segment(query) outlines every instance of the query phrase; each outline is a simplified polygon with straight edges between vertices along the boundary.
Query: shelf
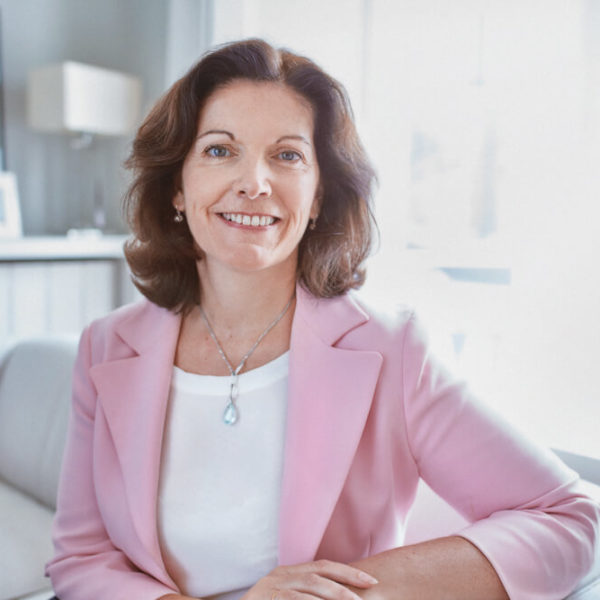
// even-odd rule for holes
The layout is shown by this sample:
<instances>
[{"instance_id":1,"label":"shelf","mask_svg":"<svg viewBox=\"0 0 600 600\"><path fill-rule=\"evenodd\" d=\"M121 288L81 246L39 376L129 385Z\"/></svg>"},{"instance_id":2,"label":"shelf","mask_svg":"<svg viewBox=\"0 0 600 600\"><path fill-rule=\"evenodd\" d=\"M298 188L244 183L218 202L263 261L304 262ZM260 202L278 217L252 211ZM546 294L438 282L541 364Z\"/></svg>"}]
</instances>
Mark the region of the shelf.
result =
<instances>
[{"instance_id":1,"label":"shelf","mask_svg":"<svg viewBox=\"0 0 600 600\"><path fill-rule=\"evenodd\" d=\"M123 235L107 235L81 234L74 236L34 236L17 239L4 240L0 239L0 262L5 263L9 262L83 260L123 260L123 245L128 236Z\"/></svg>"}]
</instances>

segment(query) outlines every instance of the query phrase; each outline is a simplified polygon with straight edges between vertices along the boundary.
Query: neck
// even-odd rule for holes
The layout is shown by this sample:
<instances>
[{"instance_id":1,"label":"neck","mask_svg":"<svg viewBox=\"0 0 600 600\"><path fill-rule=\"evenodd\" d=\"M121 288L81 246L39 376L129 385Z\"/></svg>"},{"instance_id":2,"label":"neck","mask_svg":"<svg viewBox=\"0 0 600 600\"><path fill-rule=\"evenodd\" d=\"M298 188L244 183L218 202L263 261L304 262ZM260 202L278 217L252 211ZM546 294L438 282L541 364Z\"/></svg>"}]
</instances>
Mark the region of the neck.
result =
<instances>
[{"instance_id":1,"label":"neck","mask_svg":"<svg viewBox=\"0 0 600 600\"><path fill-rule=\"evenodd\" d=\"M209 268L204 261L199 261L198 268L201 284L201 304L211 323L221 331L236 331L239 335L250 334L258 329L264 328L283 308L294 294L296 282L296 273L285 270L267 271L255 273L234 273ZM293 310L287 311L292 314Z\"/></svg>"}]
</instances>

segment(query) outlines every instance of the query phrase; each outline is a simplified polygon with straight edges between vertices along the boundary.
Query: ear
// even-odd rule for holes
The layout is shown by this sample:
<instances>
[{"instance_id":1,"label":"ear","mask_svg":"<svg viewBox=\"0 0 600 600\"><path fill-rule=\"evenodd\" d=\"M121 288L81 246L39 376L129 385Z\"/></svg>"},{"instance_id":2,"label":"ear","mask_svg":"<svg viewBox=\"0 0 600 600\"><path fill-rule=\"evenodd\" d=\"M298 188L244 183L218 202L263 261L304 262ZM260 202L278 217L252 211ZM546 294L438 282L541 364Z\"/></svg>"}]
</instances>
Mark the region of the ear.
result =
<instances>
[{"instance_id":1,"label":"ear","mask_svg":"<svg viewBox=\"0 0 600 600\"><path fill-rule=\"evenodd\" d=\"M185 205L184 200L183 193L180 189L180 191L178 191L174 198L173 197L172 203L175 209L184 212Z\"/></svg>"},{"instance_id":2,"label":"ear","mask_svg":"<svg viewBox=\"0 0 600 600\"><path fill-rule=\"evenodd\" d=\"M316 220L320 213L322 204L323 196L323 191L321 183L319 181L315 194L311 208L310 214L310 218Z\"/></svg>"}]
</instances>

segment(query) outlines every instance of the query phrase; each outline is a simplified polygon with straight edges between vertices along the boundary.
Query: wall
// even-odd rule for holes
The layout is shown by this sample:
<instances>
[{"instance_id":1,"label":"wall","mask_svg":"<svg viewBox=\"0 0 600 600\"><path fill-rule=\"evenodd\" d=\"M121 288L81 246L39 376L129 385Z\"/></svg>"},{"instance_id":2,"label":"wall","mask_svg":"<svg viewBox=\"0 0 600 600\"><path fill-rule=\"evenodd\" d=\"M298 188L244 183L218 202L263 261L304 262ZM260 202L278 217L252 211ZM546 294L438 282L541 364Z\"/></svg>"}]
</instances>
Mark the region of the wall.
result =
<instances>
[{"instance_id":1,"label":"wall","mask_svg":"<svg viewBox=\"0 0 600 600\"><path fill-rule=\"evenodd\" d=\"M169 2L163 0L0 0L2 15L2 46L4 77L5 135L7 169L16 173L19 187L24 230L26 234L63 233L70 227L90 225L94 175L91 166L101 179L107 211L107 228L112 231L124 231L119 207L127 176L120 166L127 153L130 139L97 139L91 148L78 155L71 149L66 136L42 134L29 130L26 124L25 106L27 73L32 68L69 59L127 72L142 77L145 109L164 91L166 41L168 24Z\"/></svg>"}]
</instances>

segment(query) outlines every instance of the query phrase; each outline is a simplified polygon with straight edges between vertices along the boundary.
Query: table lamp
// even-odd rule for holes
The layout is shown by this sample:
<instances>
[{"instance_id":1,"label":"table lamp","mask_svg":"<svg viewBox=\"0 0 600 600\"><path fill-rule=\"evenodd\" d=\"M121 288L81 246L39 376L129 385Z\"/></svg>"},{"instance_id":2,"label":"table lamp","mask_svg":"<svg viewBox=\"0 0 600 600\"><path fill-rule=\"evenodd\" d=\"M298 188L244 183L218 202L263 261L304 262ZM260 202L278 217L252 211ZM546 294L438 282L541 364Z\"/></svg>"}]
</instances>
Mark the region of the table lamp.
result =
<instances>
[{"instance_id":1,"label":"table lamp","mask_svg":"<svg viewBox=\"0 0 600 600\"><path fill-rule=\"evenodd\" d=\"M74 149L81 150L90 146L95 136L126 136L135 129L141 106L141 83L139 78L120 72L77 62L68 61L59 64L49 65L30 71L28 78L27 95L27 106L28 124L35 130L50 133L63 133L72 135L71 145ZM101 198L94 198L93 217L95 227L100 231L106 224L100 178L93 194Z\"/></svg>"}]
</instances>

